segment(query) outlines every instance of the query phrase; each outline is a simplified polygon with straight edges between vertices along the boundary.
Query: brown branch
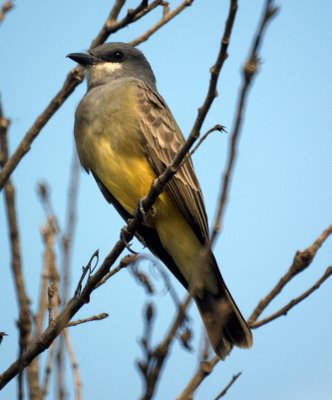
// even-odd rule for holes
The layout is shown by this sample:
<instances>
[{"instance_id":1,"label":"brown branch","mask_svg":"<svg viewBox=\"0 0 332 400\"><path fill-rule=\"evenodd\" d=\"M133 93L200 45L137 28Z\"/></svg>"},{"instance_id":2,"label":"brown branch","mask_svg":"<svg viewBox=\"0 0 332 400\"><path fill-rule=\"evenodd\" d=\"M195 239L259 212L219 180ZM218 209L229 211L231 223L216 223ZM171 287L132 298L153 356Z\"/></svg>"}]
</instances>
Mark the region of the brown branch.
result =
<instances>
[{"instance_id":1,"label":"brown branch","mask_svg":"<svg viewBox=\"0 0 332 400\"><path fill-rule=\"evenodd\" d=\"M237 147L242 127L245 109L250 87L253 81L253 79L258 69L259 58L258 53L265 34L266 28L276 14L278 8L273 6L273 0L267 0L264 7L262 19L254 38L253 43L248 59L245 64L242 71L243 77L243 81L238 101L235 123L232 131L230 148L228 154L228 159L224 174L223 175L223 182L220 197L218 203L218 207L213 228L211 235L211 244L213 243L220 232L222 227L222 221L228 197L232 176L234 172L235 162L237 154ZM237 0L232 0L230 8L234 10L235 14L237 7Z\"/></svg>"},{"instance_id":2,"label":"brown branch","mask_svg":"<svg viewBox=\"0 0 332 400\"><path fill-rule=\"evenodd\" d=\"M90 48L93 48L105 42L110 35L115 33L119 30L142 18L144 16L160 5L162 4L163 0L155 0L150 4L148 4L148 0L142 0L139 4L135 9L129 9L126 15L123 19L119 21L115 21L112 17L112 11L98 34L91 43Z\"/></svg>"},{"instance_id":3,"label":"brown branch","mask_svg":"<svg viewBox=\"0 0 332 400\"><path fill-rule=\"evenodd\" d=\"M188 7L191 6L194 0L185 0L181 3L180 3L178 7L176 7L173 11L169 12L168 7L169 5L166 1L165 3L161 3L166 11L167 12L164 11L161 19L152 27L148 30L142 35L128 43L131 44L129 45L136 46L146 41L157 31L175 17Z\"/></svg>"},{"instance_id":4,"label":"brown branch","mask_svg":"<svg viewBox=\"0 0 332 400\"><path fill-rule=\"evenodd\" d=\"M98 287L102 285L110 278L114 275L116 274L122 269L133 263L135 263L138 256L135 254L129 254L131 255L126 255L126 256L122 258L118 266L114 268L105 275L100 281L97 285L96 287Z\"/></svg>"},{"instance_id":5,"label":"brown branch","mask_svg":"<svg viewBox=\"0 0 332 400\"><path fill-rule=\"evenodd\" d=\"M82 399L81 390L81 381L78 368L78 364L71 343L68 330L64 329L62 333L63 334L67 350L69 357L71 367L73 372L74 380L74 384L75 400L80 400Z\"/></svg>"},{"instance_id":6,"label":"brown branch","mask_svg":"<svg viewBox=\"0 0 332 400\"><path fill-rule=\"evenodd\" d=\"M66 211L65 226L60 238L61 244L61 304L63 305L67 303L71 273L71 259L76 222L77 204L77 200L79 185L80 170L79 161L77 156L76 149L74 149L72 159L69 182L69 187L67 197L67 204ZM58 342L56 360L57 360L58 388L61 389L61 397L64 392L65 381L66 372L65 370L66 366L64 359L65 337L61 335Z\"/></svg>"},{"instance_id":7,"label":"brown branch","mask_svg":"<svg viewBox=\"0 0 332 400\"><path fill-rule=\"evenodd\" d=\"M198 387L202 382L213 370L215 366L220 360L217 356L213 356L211 360L207 361L204 361L200 363L198 369L195 373L191 380L190 380L185 388L182 392L177 398L177 400L189 400L193 399L193 394Z\"/></svg>"},{"instance_id":8,"label":"brown branch","mask_svg":"<svg viewBox=\"0 0 332 400\"><path fill-rule=\"evenodd\" d=\"M2 23L6 15L14 6L12 1L8 0L6 0L3 4L0 9L0 24Z\"/></svg>"},{"instance_id":9,"label":"brown branch","mask_svg":"<svg viewBox=\"0 0 332 400\"><path fill-rule=\"evenodd\" d=\"M15 191L14 187L10 180L8 180L4 188L5 206L5 212L7 219L9 233L11 257L11 267L13 278L15 285L15 290L19 311L18 325L19 333L19 357L21 357L31 340L31 318L30 303L25 286L22 269L21 253L20 246L20 237L17 218ZM4 117L1 102L0 104L0 163L1 167L7 163L9 151L8 148L8 137L9 120ZM19 385L18 390L20 399L24 397L23 392L23 380L20 375L18 382Z\"/></svg>"},{"instance_id":10,"label":"brown branch","mask_svg":"<svg viewBox=\"0 0 332 400\"><path fill-rule=\"evenodd\" d=\"M61 89L53 98L49 104L37 118L20 143L11 157L2 168L0 175L0 191L11 174L25 155L30 149L32 143L39 134L41 130L74 90L78 84L82 82L84 75L84 71L83 67L79 66L71 70L68 74ZM161 4L162 0L155 0L149 6L147 0L143 0L134 10L128 10L127 14L121 21L113 21L114 16L117 16L117 12L111 12L101 30L91 44L91 48L95 47L103 43L109 35L127 26L141 18Z\"/></svg>"},{"instance_id":11,"label":"brown branch","mask_svg":"<svg viewBox=\"0 0 332 400\"><path fill-rule=\"evenodd\" d=\"M0 331L0 345L2 343L4 336L8 336L9 335L4 332L5 331Z\"/></svg>"},{"instance_id":12,"label":"brown branch","mask_svg":"<svg viewBox=\"0 0 332 400\"><path fill-rule=\"evenodd\" d=\"M145 388L144 393L141 398L143 400L150 400L154 394L161 372L170 350L170 346L174 340L176 334L186 317L186 310L191 301L191 295L187 294L182 304L180 305L174 321L171 326L164 340L153 350L147 349L146 353L146 360L138 362L139 368L143 375L145 382Z\"/></svg>"},{"instance_id":13,"label":"brown branch","mask_svg":"<svg viewBox=\"0 0 332 400\"><path fill-rule=\"evenodd\" d=\"M295 276L304 270L310 265L314 258L317 252L325 241L332 233L332 225L328 226L321 234L314 242L314 243L304 250L302 251L297 251L295 255L292 263L288 271L283 275L275 286L258 304L252 313L248 320L248 325L253 325L257 320L262 313L267 307L270 303L282 290Z\"/></svg>"},{"instance_id":14,"label":"brown branch","mask_svg":"<svg viewBox=\"0 0 332 400\"><path fill-rule=\"evenodd\" d=\"M234 374L231 380L226 386L217 396L214 400L218 400L226 395L226 394L230 388L236 381L241 375L242 373L240 372L235 375Z\"/></svg>"},{"instance_id":15,"label":"brown branch","mask_svg":"<svg viewBox=\"0 0 332 400\"><path fill-rule=\"evenodd\" d=\"M75 326L89 322L94 321L98 321L106 318L110 315L106 313L103 313L90 317L73 321L69 323L68 323L67 327L71 327Z\"/></svg>"},{"instance_id":16,"label":"brown branch","mask_svg":"<svg viewBox=\"0 0 332 400\"><path fill-rule=\"evenodd\" d=\"M61 300L64 305L67 302L70 279L70 264L76 223L77 215L77 201L79 185L80 170L80 166L76 151L76 148L73 153L73 158L71 167L69 188L67 198L66 216L64 232L61 237L62 251L62 281Z\"/></svg>"},{"instance_id":17,"label":"brown branch","mask_svg":"<svg viewBox=\"0 0 332 400\"><path fill-rule=\"evenodd\" d=\"M50 346L48 350L48 354L45 369L45 373L42 386L41 385L42 390L41 388L42 397L45 398L48 392L49 380L50 382L50 377L52 370L53 363L53 359L55 348L55 342L53 342Z\"/></svg>"},{"instance_id":18,"label":"brown branch","mask_svg":"<svg viewBox=\"0 0 332 400\"><path fill-rule=\"evenodd\" d=\"M49 217L47 226L41 228L41 233L43 238L45 249L43 257L43 269L42 274L41 285L39 293L39 304L37 312L35 318L35 336L39 336L42 332L43 321L47 307L49 311L49 324L53 318L52 319L51 314L50 305L47 303L50 303L50 296L48 293L48 286L51 279L52 274L51 272L54 267L51 266L55 264L54 243L54 237L56 230L54 220L52 217Z\"/></svg>"},{"instance_id":19,"label":"brown branch","mask_svg":"<svg viewBox=\"0 0 332 400\"><path fill-rule=\"evenodd\" d=\"M287 315L288 311L308 297L315 291L319 289L319 288L332 274L332 268L330 265L320 279L311 287L301 295L292 300L286 305L276 312L265 318L253 323L250 325L253 330L268 323L282 316Z\"/></svg>"},{"instance_id":20,"label":"brown branch","mask_svg":"<svg viewBox=\"0 0 332 400\"><path fill-rule=\"evenodd\" d=\"M188 156L192 157L192 156L198 149L201 145L207 138L211 133L217 131L222 132L226 132L225 127L219 124L216 125L208 130L205 134L201 136L198 142L193 148Z\"/></svg>"}]
</instances>

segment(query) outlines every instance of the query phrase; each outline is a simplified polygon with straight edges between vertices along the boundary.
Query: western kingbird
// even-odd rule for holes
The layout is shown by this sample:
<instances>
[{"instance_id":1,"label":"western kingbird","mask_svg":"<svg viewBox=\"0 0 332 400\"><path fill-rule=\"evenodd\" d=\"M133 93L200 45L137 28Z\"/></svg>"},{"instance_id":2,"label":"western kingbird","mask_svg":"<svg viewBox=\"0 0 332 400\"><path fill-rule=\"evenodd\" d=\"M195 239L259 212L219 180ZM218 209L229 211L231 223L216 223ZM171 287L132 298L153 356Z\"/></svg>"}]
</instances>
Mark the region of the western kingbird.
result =
<instances>
[{"instance_id":1,"label":"western kingbird","mask_svg":"<svg viewBox=\"0 0 332 400\"><path fill-rule=\"evenodd\" d=\"M91 172L107 201L111 203L125 220L133 217L139 200L147 195L152 183L170 163L184 141L183 135L164 100L157 91L154 73L144 55L134 47L123 43L108 43L97 47L87 53L72 53L67 56L86 68L88 88L76 111L74 132L78 152L81 163L87 172ZM208 241L208 223L201 190L190 158L183 165L167 185L165 190L156 200L152 211L148 212L136 235L141 242L166 265L187 290L191 292L199 310L212 346L219 357L224 359L233 345L248 349L252 344L252 335L224 282L212 252L199 264L200 251Z\"/></svg>"}]
</instances>

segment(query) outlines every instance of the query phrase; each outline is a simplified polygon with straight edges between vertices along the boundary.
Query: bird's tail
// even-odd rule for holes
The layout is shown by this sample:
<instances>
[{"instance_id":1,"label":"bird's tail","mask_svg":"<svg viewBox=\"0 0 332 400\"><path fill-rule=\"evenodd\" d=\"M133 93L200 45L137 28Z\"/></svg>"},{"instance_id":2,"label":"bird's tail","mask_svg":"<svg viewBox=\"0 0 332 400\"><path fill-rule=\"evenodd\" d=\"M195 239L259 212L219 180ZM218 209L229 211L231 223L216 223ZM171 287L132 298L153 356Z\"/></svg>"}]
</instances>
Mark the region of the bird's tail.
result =
<instances>
[{"instance_id":1,"label":"bird's tail","mask_svg":"<svg viewBox=\"0 0 332 400\"><path fill-rule=\"evenodd\" d=\"M201 288L197 294L193 293L193 296L198 308L205 326L210 342L215 352L221 359L225 359L233 346L237 346L241 348L248 348L252 346L253 340L251 332L226 286L218 270L216 274L218 285L218 290L216 294L212 293L207 288Z\"/></svg>"}]
</instances>

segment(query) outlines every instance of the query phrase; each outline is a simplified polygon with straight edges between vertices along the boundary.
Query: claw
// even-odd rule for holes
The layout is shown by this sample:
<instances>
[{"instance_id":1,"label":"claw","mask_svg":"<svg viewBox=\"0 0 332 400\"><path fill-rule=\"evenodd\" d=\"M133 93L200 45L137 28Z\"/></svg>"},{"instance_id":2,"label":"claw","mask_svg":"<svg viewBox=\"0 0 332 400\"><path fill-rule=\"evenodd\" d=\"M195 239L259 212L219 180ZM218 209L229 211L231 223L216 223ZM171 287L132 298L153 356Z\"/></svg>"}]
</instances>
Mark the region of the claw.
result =
<instances>
[{"instance_id":1,"label":"claw","mask_svg":"<svg viewBox=\"0 0 332 400\"><path fill-rule=\"evenodd\" d=\"M120 237L128 251L135 255L140 254L132 249L130 243L126 240L126 236L127 230L125 226L124 228L122 228L120 233ZM130 222L129 220L128 222Z\"/></svg>"}]
</instances>

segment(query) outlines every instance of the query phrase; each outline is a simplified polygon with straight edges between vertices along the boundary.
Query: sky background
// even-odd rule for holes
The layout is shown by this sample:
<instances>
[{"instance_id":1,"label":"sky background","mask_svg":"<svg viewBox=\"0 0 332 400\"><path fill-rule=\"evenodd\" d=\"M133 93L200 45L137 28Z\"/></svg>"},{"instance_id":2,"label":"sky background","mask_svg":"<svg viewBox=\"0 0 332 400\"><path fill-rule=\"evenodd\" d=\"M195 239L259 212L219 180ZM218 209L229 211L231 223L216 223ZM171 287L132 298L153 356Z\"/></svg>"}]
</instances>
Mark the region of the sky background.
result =
<instances>
[{"instance_id":1,"label":"sky background","mask_svg":"<svg viewBox=\"0 0 332 400\"><path fill-rule=\"evenodd\" d=\"M224 277L242 313L248 317L261 298L267 294L291 263L295 252L310 245L332 221L331 158L332 36L331 23L332 3L327 0L279 1L280 12L268 30L261 53L261 67L250 94L223 230L214 251ZM112 1L35 1L17 2L0 27L0 49L1 59L0 92L5 115L11 119L10 147L13 151L33 122L61 86L69 70L75 65L65 54L86 50L109 13ZM225 363L220 363L198 390L195 400L213 399L235 373L242 371L242 375L227 396L233 399L321 399L330 399L332 388L332 331L331 282L327 281L314 295L284 316L254 332L254 347L248 351L235 349ZM142 332L142 312L146 298L143 289L136 284L129 271L124 270L93 294L91 301L76 317L84 317L107 311L111 317L102 321L71 328L70 332L82 379L84 399L136 399L141 392L141 378L133 362L141 357L138 340ZM139 47L149 60L157 78L159 92L163 95L186 137L206 94L210 68L215 60L228 9L228 2L215 0L197 2ZM73 136L74 111L87 88L82 83L44 128L12 176L16 189L24 273L32 306L36 308L43 249L39 228L46 220L35 190L39 181L46 181L51 188L52 200L60 224L64 224L70 166L74 149ZM102 260L118 238L123 222L112 207L106 203L92 178L82 171L80 177L77 225L73 257L72 292L81 274L81 267L98 247ZM241 70L261 14L263 1L240 1L228 57L221 75L218 89L219 94L204 124L203 132L219 122L231 133L241 76ZM10 270L7 227L1 197L0 213L0 330L9 333L0 347L0 371L5 370L17 357L17 306ZM209 220L213 220L230 138L230 134L213 133L194 156L194 163L204 194ZM191 312L195 330L192 353L185 352L175 342L156 395L157 400L174 399L182 390L195 370L202 336L198 311L192 305ZM278 309L312 285L331 263L332 240L328 239L309 269L295 279L269 308L266 315ZM176 309L158 281L159 293L156 297L157 317L153 338L156 344L172 320ZM157 10L149 16L110 37L109 41L130 41L146 31L159 17L162 10ZM12 381L0 395L1 399L15 399L16 382ZM171 278L182 298L185 291ZM136 5L136 1L128 1L125 10ZM134 241L134 248L141 251L141 246ZM143 271L152 272L147 264ZM74 396L69 388L69 399Z\"/></svg>"}]
</instances>

